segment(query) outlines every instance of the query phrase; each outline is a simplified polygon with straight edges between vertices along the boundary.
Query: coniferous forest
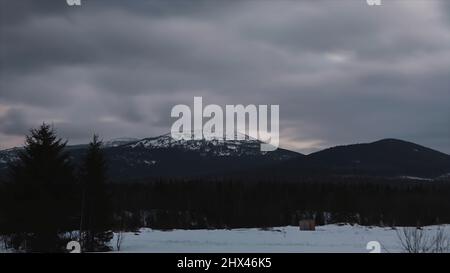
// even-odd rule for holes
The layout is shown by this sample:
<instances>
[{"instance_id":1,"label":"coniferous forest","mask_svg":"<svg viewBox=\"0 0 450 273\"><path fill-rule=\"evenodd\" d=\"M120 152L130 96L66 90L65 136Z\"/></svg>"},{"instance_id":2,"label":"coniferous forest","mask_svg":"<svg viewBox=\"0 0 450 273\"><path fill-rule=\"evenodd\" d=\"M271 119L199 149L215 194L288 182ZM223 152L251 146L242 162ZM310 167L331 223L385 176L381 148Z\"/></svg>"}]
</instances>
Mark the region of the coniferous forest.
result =
<instances>
[{"instance_id":1,"label":"coniferous forest","mask_svg":"<svg viewBox=\"0 0 450 273\"><path fill-rule=\"evenodd\" d=\"M99 137L94 135L79 165L73 164L65 142L50 125L45 124L31 131L26 138L24 149L18 152L18 160L8 166L8 175L2 178L0 185L0 230L10 247L23 251L54 252L63 251L68 241L75 239L81 241L85 251L108 251L113 231L130 231L145 227L160 229L182 229L254 227L262 228L275 226L296 225L303 219L314 219L317 224L344 223L384 226L415 226L450 223L450 181L444 178L436 181L412 181L407 179L354 175L300 175L296 177L276 175L269 177L245 175L182 177L153 177L146 179L127 179L115 180L108 176L108 163L102 152L102 142Z\"/></svg>"}]
</instances>

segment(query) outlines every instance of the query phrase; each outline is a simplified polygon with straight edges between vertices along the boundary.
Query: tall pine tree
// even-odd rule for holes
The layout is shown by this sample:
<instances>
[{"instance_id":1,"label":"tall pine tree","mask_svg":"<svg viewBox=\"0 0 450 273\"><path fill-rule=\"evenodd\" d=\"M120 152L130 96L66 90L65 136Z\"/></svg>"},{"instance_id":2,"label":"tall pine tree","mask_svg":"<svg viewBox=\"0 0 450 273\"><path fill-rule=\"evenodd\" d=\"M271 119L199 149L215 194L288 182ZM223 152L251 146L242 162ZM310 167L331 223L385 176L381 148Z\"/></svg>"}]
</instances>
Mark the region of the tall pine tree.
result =
<instances>
[{"instance_id":1,"label":"tall pine tree","mask_svg":"<svg viewBox=\"0 0 450 273\"><path fill-rule=\"evenodd\" d=\"M9 184L12 203L7 218L9 229L14 232L15 247L28 251L47 252L55 252L64 250L64 242L59 235L73 226L74 213L78 203L75 198L73 173L68 154L65 150L66 142L59 138L52 127L44 123L38 129L32 129L26 139L24 149L18 153L18 160L10 166L11 183Z\"/></svg>"},{"instance_id":2,"label":"tall pine tree","mask_svg":"<svg viewBox=\"0 0 450 273\"><path fill-rule=\"evenodd\" d=\"M89 146L82 167L82 184L83 188L82 203L81 232L82 246L85 251L109 251L108 243L112 238L113 234L110 230L112 223L112 212L106 186L107 181L106 168L106 164L103 153L101 149L102 143L95 134Z\"/></svg>"}]
</instances>

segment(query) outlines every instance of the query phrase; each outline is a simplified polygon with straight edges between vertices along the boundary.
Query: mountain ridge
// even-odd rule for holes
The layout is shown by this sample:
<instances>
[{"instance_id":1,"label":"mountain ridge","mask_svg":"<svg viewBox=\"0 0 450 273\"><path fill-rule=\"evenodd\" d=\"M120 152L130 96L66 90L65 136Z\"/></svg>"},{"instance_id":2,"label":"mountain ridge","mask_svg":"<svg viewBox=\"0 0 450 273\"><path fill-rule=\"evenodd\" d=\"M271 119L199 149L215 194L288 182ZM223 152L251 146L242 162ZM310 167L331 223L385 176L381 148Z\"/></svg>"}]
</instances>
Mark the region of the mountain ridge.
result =
<instances>
[{"instance_id":1,"label":"mountain ridge","mask_svg":"<svg viewBox=\"0 0 450 273\"><path fill-rule=\"evenodd\" d=\"M248 137L242 140L206 139L173 139L169 133L159 136L139 139L131 138L122 138L105 141L104 149L110 168L110 175L117 178L141 178L155 176L187 176L210 175L226 175L234 173L244 173L248 175L282 175L293 176L317 174L396 176L430 178L448 175L450 171L450 156L442 152L425 147L411 142L393 138L387 138L368 143L341 145L332 147L306 155L285 149L278 149L272 152L260 152L261 141ZM7 163L18 157L14 154L21 148L8 149L0 152L0 171L6 168ZM80 162L86 149L86 144L67 146L75 162Z\"/></svg>"},{"instance_id":2,"label":"mountain ridge","mask_svg":"<svg viewBox=\"0 0 450 273\"><path fill-rule=\"evenodd\" d=\"M305 156L305 159L299 160L294 159L292 162L287 162L286 172L292 171L291 169L296 167L300 168L305 172L315 173L319 172L341 174L370 175L403 176L415 176L428 178L442 175L450 173L450 156L445 153L411 142L393 138L386 138L372 142L334 146Z\"/></svg>"}]
</instances>

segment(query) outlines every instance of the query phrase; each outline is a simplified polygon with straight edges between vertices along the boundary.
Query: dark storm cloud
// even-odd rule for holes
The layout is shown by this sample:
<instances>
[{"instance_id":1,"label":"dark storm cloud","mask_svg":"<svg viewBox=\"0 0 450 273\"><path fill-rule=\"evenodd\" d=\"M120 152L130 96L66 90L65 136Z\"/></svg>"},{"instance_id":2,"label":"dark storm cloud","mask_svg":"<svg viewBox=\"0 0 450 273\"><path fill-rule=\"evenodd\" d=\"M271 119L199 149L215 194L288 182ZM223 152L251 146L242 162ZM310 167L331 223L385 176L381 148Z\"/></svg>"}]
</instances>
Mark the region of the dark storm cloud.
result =
<instances>
[{"instance_id":1,"label":"dark storm cloud","mask_svg":"<svg viewBox=\"0 0 450 273\"><path fill-rule=\"evenodd\" d=\"M25 127L37 125L43 121L53 122L62 134L74 143L86 141L95 131L107 138L126 136L144 137L167 132L170 127L170 109L175 103L192 104L194 94L204 96L205 103L226 104L281 104L281 145L307 152L335 144L369 141L387 137L403 138L450 152L450 106L450 31L449 4L445 1L384 1L383 7L369 7L362 1L126 1L82 0L82 7L67 7L64 1L16 1L0 0L2 15L0 21L0 142L17 143L10 139L22 135Z\"/></svg>"},{"instance_id":2,"label":"dark storm cloud","mask_svg":"<svg viewBox=\"0 0 450 273\"><path fill-rule=\"evenodd\" d=\"M8 109L4 115L0 117L0 126L2 129L2 133L6 134L15 135L22 135L28 132L29 128L30 128L31 124L29 124L23 110L19 109Z\"/></svg>"}]
</instances>

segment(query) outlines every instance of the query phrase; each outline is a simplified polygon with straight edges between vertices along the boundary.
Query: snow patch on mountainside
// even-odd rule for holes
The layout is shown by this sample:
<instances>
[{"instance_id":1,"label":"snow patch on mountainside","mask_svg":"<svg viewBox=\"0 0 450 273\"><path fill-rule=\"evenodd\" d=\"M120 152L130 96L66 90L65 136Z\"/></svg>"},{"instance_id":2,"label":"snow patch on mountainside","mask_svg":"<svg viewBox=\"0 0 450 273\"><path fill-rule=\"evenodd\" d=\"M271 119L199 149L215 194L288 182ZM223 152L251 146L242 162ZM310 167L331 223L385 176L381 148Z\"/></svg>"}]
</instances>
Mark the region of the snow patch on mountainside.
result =
<instances>
[{"instance_id":1,"label":"snow patch on mountainside","mask_svg":"<svg viewBox=\"0 0 450 273\"><path fill-rule=\"evenodd\" d=\"M17 148L13 148L1 151L0 152L0 169L5 168L7 167L8 163L14 162L14 161L18 160L18 151L21 149Z\"/></svg>"},{"instance_id":2,"label":"snow patch on mountainside","mask_svg":"<svg viewBox=\"0 0 450 273\"><path fill-rule=\"evenodd\" d=\"M197 139L183 138L179 140L174 139L169 133L158 137L143 139L127 145L132 148L158 149L173 148L191 151L197 151L204 155L227 156L256 155L266 154L260 150L261 141L244 135L240 135L241 140L226 140L222 138L207 137L207 139Z\"/></svg>"},{"instance_id":3,"label":"snow patch on mountainside","mask_svg":"<svg viewBox=\"0 0 450 273\"><path fill-rule=\"evenodd\" d=\"M433 181L433 179L429 178L418 177L412 176L400 176L399 178L405 179L408 180L423 181Z\"/></svg>"},{"instance_id":4,"label":"snow patch on mountainside","mask_svg":"<svg viewBox=\"0 0 450 273\"><path fill-rule=\"evenodd\" d=\"M103 147L116 147L138 141L140 139L134 138L128 138L124 137L126 138L117 138L113 139L103 142Z\"/></svg>"}]
</instances>

